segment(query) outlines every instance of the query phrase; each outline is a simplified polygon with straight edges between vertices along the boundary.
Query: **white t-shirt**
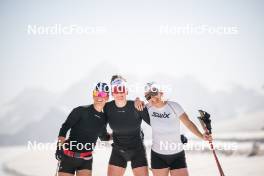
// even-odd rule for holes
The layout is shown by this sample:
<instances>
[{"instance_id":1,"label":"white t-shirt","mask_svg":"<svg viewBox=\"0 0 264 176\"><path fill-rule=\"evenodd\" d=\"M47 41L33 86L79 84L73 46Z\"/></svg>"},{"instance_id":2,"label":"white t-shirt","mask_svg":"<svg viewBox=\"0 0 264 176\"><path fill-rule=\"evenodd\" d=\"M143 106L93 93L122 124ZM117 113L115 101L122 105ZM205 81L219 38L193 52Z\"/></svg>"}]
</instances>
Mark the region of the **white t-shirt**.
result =
<instances>
[{"instance_id":1,"label":"white t-shirt","mask_svg":"<svg viewBox=\"0 0 264 176\"><path fill-rule=\"evenodd\" d=\"M170 155L173 154L180 152L183 150L183 146L180 137L180 121L179 117L184 113L183 109L178 103L170 101L167 101L165 105L161 108L156 108L147 104L146 106L148 110L150 118L150 124L152 128L152 150L160 154Z\"/></svg>"}]
</instances>

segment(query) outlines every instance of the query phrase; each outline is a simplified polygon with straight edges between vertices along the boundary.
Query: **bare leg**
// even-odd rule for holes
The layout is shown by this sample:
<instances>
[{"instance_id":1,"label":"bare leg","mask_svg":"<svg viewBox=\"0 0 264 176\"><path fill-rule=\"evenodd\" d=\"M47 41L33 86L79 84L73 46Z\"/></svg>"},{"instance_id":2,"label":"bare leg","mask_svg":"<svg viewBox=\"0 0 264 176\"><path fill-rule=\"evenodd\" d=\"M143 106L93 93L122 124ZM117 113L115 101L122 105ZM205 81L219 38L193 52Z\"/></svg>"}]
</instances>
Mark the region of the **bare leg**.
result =
<instances>
[{"instance_id":1,"label":"bare leg","mask_svg":"<svg viewBox=\"0 0 264 176\"><path fill-rule=\"evenodd\" d=\"M149 175L148 172L148 167L146 166L142 166L144 167L138 167L133 169L133 172L134 176L148 176Z\"/></svg>"},{"instance_id":2,"label":"bare leg","mask_svg":"<svg viewBox=\"0 0 264 176\"><path fill-rule=\"evenodd\" d=\"M153 176L168 176L169 174L169 168L166 168L162 169L152 169Z\"/></svg>"},{"instance_id":3,"label":"bare leg","mask_svg":"<svg viewBox=\"0 0 264 176\"><path fill-rule=\"evenodd\" d=\"M78 170L76 176L92 176L92 171L87 169L82 169L84 170Z\"/></svg>"},{"instance_id":4,"label":"bare leg","mask_svg":"<svg viewBox=\"0 0 264 176\"><path fill-rule=\"evenodd\" d=\"M74 176L74 174L64 173L65 172L60 172L59 171L58 176Z\"/></svg>"},{"instance_id":5,"label":"bare leg","mask_svg":"<svg viewBox=\"0 0 264 176\"><path fill-rule=\"evenodd\" d=\"M170 171L171 176L188 176L189 175L188 172L187 168L183 168L179 169L175 169Z\"/></svg>"},{"instance_id":6,"label":"bare leg","mask_svg":"<svg viewBox=\"0 0 264 176\"><path fill-rule=\"evenodd\" d=\"M111 165L108 166L108 171L107 175L110 176L123 176L125 172L125 168L117 166Z\"/></svg>"}]
</instances>

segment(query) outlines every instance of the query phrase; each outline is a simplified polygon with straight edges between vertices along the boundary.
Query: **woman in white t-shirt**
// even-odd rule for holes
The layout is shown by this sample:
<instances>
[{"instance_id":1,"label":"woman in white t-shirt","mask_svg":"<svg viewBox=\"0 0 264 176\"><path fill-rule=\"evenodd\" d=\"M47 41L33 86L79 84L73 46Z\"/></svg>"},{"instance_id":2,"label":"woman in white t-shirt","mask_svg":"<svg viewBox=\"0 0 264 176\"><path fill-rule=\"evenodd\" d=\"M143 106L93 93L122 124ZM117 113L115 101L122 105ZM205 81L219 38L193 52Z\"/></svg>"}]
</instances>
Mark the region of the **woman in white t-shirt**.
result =
<instances>
[{"instance_id":1,"label":"woman in white t-shirt","mask_svg":"<svg viewBox=\"0 0 264 176\"><path fill-rule=\"evenodd\" d=\"M152 136L151 159L151 165L152 171L154 176L168 176L169 174L172 176L188 176L187 163L186 165L185 153L182 146L180 131L180 121L194 134L201 139L211 141L212 139L211 135L206 134L202 134L196 126L188 117L181 106L177 103L172 101L162 101L163 92L159 91L157 87L154 83L148 83L145 90L145 97L148 102L146 106L148 110L150 119L150 124L152 128ZM143 110L143 103L138 99L135 104L138 110Z\"/></svg>"}]
</instances>

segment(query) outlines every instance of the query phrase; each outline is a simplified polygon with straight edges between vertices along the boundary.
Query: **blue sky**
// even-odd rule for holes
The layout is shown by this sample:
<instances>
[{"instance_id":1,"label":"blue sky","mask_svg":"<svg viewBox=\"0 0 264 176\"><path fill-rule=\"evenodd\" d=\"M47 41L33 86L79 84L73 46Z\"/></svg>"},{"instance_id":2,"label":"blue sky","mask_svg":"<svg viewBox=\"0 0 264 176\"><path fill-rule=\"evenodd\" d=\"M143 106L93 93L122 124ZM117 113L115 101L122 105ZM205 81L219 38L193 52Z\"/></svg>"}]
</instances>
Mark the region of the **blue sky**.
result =
<instances>
[{"instance_id":1,"label":"blue sky","mask_svg":"<svg viewBox=\"0 0 264 176\"><path fill-rule=\"evenodd\" d=\"M0 78L1 84L0 103L6 102L27 87L38 87L60 93L65 90L71 85L87 76L91 70L106 62L114 66L122 74L131 74L137 77L159 73L163 73L178 77L191 76L198 80L210 90L228 90L237 84L263 92L264 79L263 75L264 57L264 46L263 1L194 1L147 1L143 0L127 1L54 1L49 0L41 2L37 1L6 1L0 1L0 19L1 23L0 34ZM28 25L38 25L47 26L56 24L86 26L103 26L107 31L101 34L75 35L28 35L27 30ZM205 25L213 27L221 26L238 28L238 33L234 35L218 35L204 34L176 35L172 34L162 35L159 27L163 25L173 27L190 25L197 26Z\"/></svg>"}]
</instances>

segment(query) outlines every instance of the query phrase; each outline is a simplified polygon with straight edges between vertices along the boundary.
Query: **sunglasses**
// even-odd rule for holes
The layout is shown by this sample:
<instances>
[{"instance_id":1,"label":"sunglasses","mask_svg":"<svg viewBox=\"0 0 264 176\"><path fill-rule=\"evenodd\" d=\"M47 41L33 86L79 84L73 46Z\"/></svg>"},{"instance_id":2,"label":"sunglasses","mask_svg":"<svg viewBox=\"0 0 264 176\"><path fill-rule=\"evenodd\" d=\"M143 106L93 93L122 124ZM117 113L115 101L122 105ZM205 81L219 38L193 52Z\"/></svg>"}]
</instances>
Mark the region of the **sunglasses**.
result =
<instances>
[{"instance_id":1,"label":"sunglasses","mask_svg":"<svg viewBox=\"0 0 264 176\"><path fill-rule=\"evenodd\" d=\"M157 96L158 94L158 92L150 92L146 94L145 97L148 102L153 96Z\"/></svg>"},{"instance_id":2,"label":"sunglasses","mask_svg":"<svg viewBox=\"0 0 264 176\"><path fill-rule=\"evenodd\" d=\"M93 92L93 96L98 97L104 98L108 96L108 93L101 91L94 90Z\"/></svg>"}]
</instances>

